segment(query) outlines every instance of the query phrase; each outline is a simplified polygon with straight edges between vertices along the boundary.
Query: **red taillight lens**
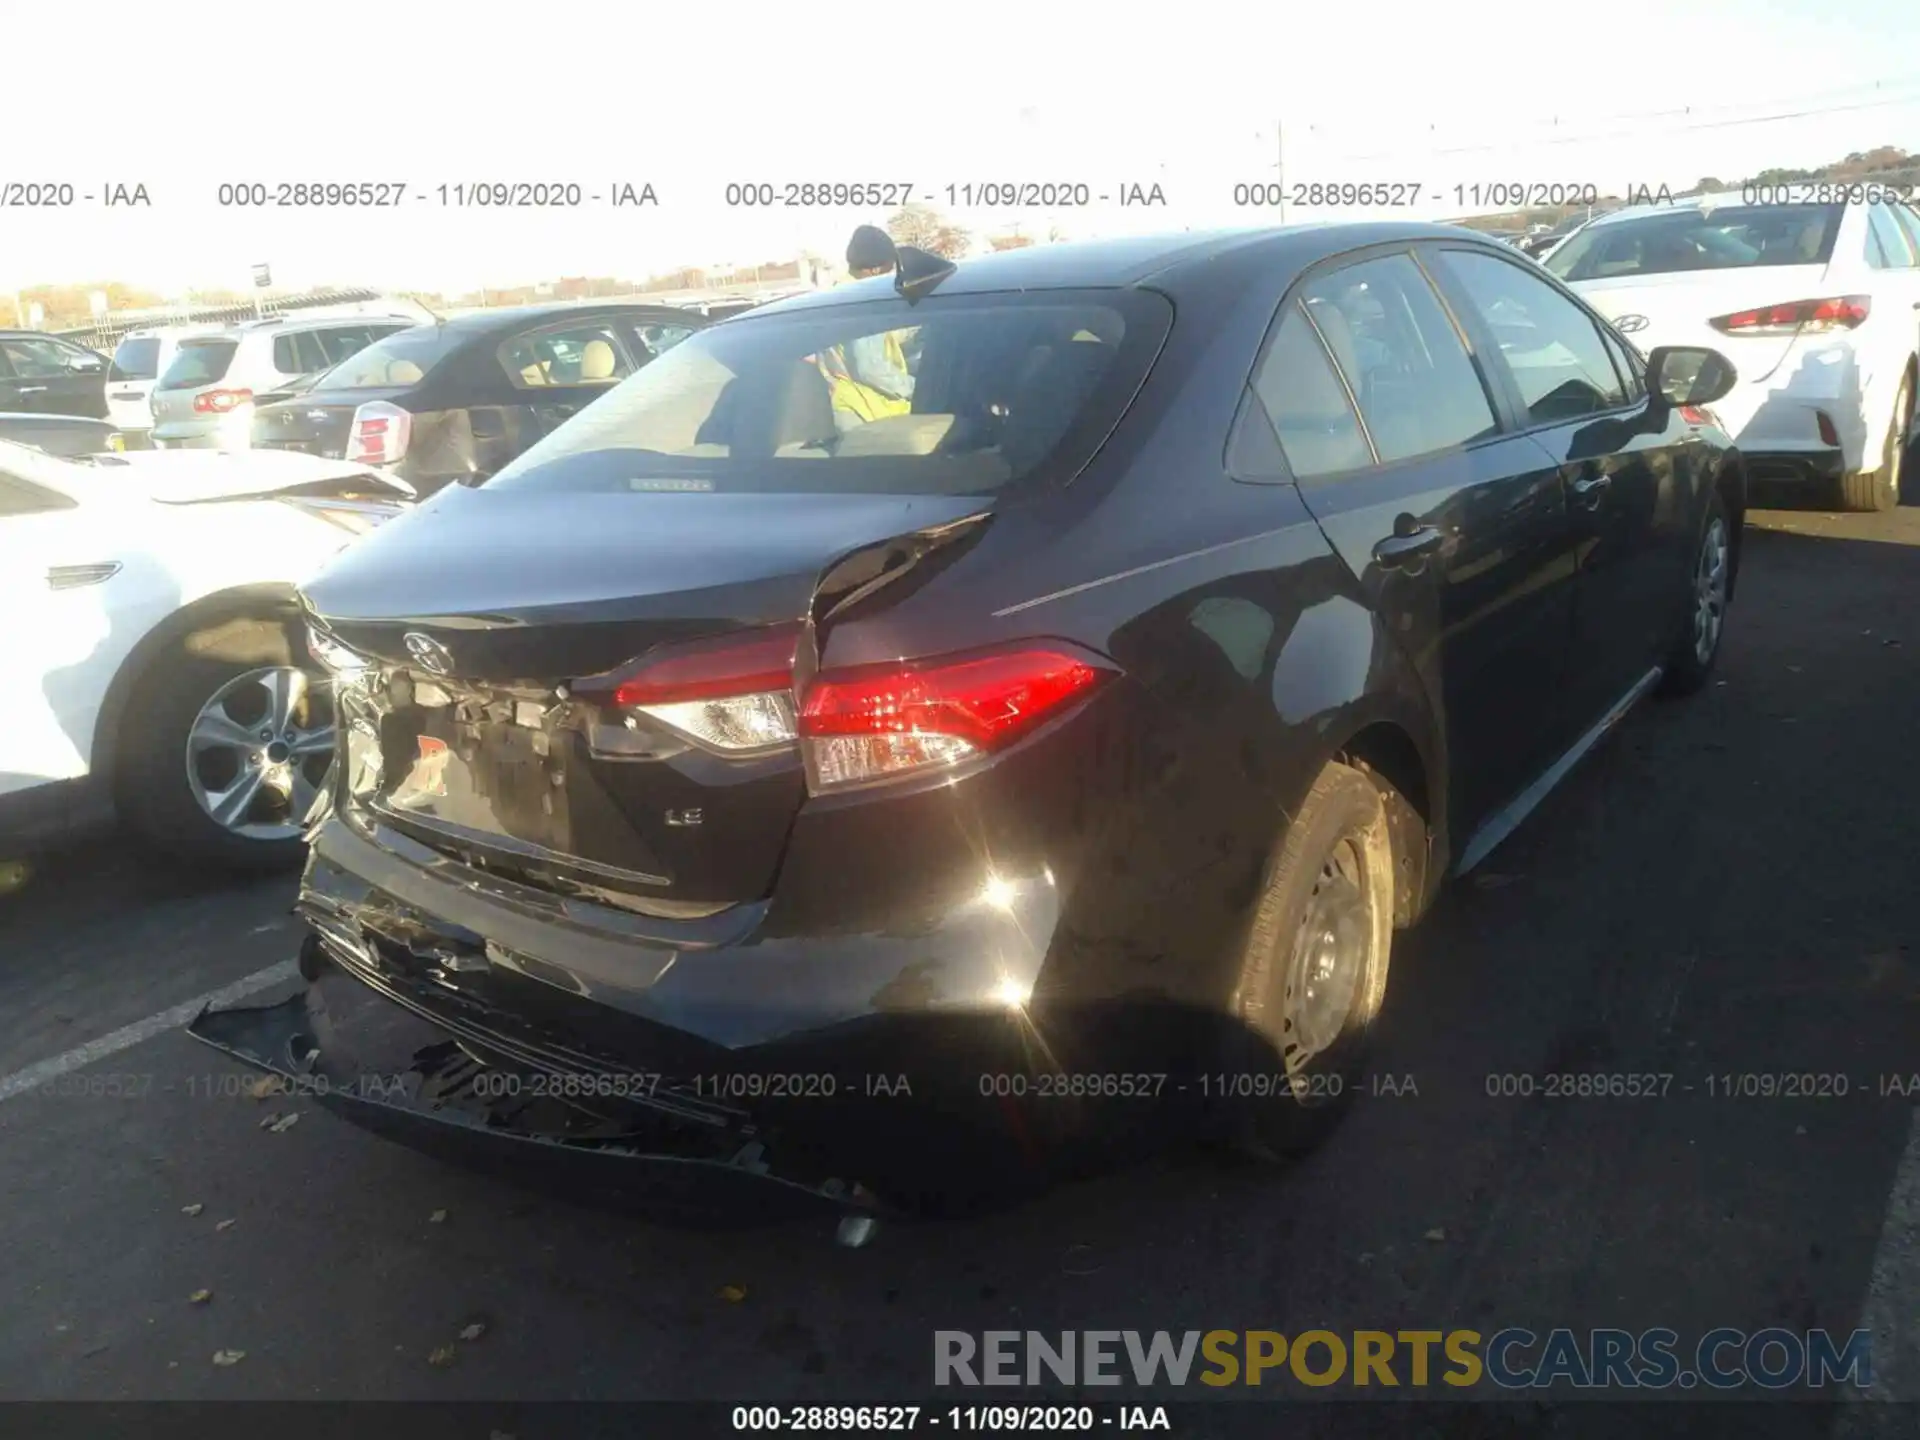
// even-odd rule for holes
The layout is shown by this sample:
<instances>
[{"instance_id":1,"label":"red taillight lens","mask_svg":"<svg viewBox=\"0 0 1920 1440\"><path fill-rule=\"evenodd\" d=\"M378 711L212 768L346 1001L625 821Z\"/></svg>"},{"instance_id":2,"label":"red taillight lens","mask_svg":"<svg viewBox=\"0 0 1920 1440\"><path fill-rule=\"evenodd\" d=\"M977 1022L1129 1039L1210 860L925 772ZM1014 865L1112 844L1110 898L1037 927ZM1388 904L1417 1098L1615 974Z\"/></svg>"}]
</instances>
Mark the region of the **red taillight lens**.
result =
<instances>
[{"instance_id":1,"label":"red taillight lens","mask_svg":"<svg viewBox=\"0 0 1920 1440\"><path fill-rule=\"evenodd\" d=\"M1108 665L1070 648L1043 645L968 657L903 662L823 672L808 686L798 726L814 791L860 785L935 768L950 767L1013 742L1115 673Z\"/></svg>"},{"instance_id":2,"label":"red taillight lens","mask_svg":"<svg viewBox=\"0 0 1920 1440\"><path fill-rule=\"evenodd\" d=\"M802 626L795 624L656 648L614 685L613 706L647 715L697 743L722 752L740 754L791 745L797 737L792 676Z\"/></svg>"},{"instance_id":3,"label":"red taillight lens","mask_svg":"<svg viewBox=\"0 0 1920 1440\"><path fill-rule=\"evenodd\" d=\"M218 389L202 392L194 397L192 408L196 414L227 414L242 404L251 402L254 394L248 389Z\"/></svg>"},{"instance_id":4,"label":"red taillight lens","mask_svg":"<svg viewBox=\"0 0 1920 1440\"><path fill-rule=\"evenodd\" d=\"M724 698L791 687L800 626L794 625L659 648L645 656L615 690L614 703L624 708Z\"/></svg>"},{"instance_id":5,"label":"red taillight lens","mask_svg":"<svg viewBox=\"0 0 1920 1440\"><path fill-rule=\"evenodd\" d=\"M1791 302L1737 312L1712 319L1709 323L1724 333L1749 335L1789 333L1802 330L1820 331L1855 328L1867 319L1870 309L1870 298L1863 295Z\"/></svg>"},{"instance_id":6,"label":"red taillight lens","mask_svg":"<svg viewBox=\"0 0 1920 1440\"><path fill-rule=\"evenodd\" d=\"M412 418L410 412L384 402L371 402L359 407L355 413L345 455L349 462L373 465L392 464L403 458L408 447Z\"/></svg>"}]
</instances>

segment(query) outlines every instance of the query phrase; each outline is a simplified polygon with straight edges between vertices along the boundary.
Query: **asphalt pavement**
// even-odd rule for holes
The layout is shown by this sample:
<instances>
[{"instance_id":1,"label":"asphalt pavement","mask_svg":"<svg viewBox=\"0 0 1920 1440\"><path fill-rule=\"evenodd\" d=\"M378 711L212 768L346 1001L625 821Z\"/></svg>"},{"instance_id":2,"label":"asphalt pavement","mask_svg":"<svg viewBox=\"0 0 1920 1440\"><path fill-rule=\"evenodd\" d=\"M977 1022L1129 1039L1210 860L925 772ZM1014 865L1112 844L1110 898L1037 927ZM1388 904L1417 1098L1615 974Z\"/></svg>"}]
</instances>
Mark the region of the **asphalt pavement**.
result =
<instances>
[{"instance_id":1,"label":"asphalt pavement","mask_svg":"<svg viewBox=\"0 0 1920 1440\"><path fill-rule=\"evenodd\" d=\"M829 1221L718 1235L671 1230L478 1179L361 1133L311 1105L240 1096L236 1071L177 1028L199 995L282 992L297 937L289 881L189 884L114 843L46 862L0 913L0 1398L195 1399L237 1398L878 1400L928 1391L934 1330L1555 1328L1874 1327L1878 1383L1920 1398L1913 1096L1882 1093L1886 1077L1920 1073L1920 889L1914 884L1915 718L1920 709L1920 508L1883 517L1757 512L1717 683L1692 700L1646 705L1492 859L1397 944L1376 1073L1387 1078L1321 1152L1286 1170L1234 1166L1180 1149L975 1220L886 1225L864 1249L837 1248ZM1579 1071L1673 1076L1665 1096L1639 1100L1497 1095L1498 1079ZM1846 1095L1726 1098L1745 1075L1845 1075Z\"/></svg>"}]
</instances>

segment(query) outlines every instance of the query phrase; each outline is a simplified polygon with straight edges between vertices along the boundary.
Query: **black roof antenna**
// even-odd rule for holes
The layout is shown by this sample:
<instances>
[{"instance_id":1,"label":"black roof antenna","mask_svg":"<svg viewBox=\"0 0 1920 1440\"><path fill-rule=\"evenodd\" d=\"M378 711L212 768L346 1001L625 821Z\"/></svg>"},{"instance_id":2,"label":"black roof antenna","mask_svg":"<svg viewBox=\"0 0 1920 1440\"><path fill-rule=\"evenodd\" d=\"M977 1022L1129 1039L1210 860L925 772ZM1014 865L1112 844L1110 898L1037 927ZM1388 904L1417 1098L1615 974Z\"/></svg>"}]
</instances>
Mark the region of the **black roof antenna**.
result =
<instances>
[{"instance_id":1,"label":"black roof antenna","mask_svg":"<svg viewBox=\"0 0 1920 1440\"><path fill-rule=\"evenodd\" d=\"M917 247L900 245L896 250L895 290L912 304L929 294L958 269L952 261Z\"/></svg>"}]
</instances>

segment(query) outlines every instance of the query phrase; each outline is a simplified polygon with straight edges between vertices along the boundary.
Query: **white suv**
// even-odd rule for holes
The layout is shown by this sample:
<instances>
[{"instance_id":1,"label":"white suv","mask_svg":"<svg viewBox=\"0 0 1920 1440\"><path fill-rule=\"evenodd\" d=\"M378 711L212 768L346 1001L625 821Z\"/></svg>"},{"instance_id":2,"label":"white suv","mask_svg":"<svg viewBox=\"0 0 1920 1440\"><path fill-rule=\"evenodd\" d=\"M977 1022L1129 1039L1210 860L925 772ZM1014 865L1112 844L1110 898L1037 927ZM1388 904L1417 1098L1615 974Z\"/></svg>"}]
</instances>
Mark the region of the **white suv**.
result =
<instances>
[{"instance_id":1,"label":"white suv","mask_svg":"<svg viewBox=\"0 0 1920 1440\"><path fill-rule=\"evenodd\" d=\"M154 385L150 399L152 438L159 449L249 449L254 398L330 368L379 339L419 323L413 316L362 315L319 319L294 316L270 318L179 338L171 360Z\"/></svg>"},{"instance_id":2,"label":"white suv","mask_svg":"<svg viewBox=\"0 0 1920 1440\"><path fill-rule=\"evenodd\" d=\"M1910 442L1920 353L1920 217L1897 188L1864 184L1839 189L1846 198L1828 202L1814 185L1750 186L1739 192L1623 209L1592 221L1543 258L1543 265L1581 295L1644 352L1666 345L1713 347L1729 358L1739 374L1735 390L1711 408L1745 455L1755 481L1788 481L1852 510L1889 510L1898 505L1904 454Z\"/></svg>"},{"instance_id":3,"label":"white suv","mask_svg":"<svg viewBox=\"0 0 1920 1440\"><path fill-rule=\"evenodd\" d=\"M107 377L106 398L109 418L117 429L130 437L136 445L149 441L152 427L151 396L155 383L171 364L182 338L220 333L217 326L185 325L134 330L121 338L113 353Z\"/></svg>"}]
</instances>

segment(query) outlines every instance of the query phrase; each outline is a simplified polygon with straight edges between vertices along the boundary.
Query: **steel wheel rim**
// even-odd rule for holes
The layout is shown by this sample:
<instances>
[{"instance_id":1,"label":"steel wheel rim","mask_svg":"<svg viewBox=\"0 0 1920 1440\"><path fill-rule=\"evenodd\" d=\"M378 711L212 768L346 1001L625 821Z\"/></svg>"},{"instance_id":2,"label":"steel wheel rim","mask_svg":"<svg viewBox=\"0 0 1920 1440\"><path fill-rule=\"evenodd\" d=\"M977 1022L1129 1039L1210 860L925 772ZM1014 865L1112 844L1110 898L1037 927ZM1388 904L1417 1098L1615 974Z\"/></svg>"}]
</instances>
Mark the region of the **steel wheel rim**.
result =
<instances>
[{"instance_id":1,"label":"steel wheel rim","mask_svg":"<svg viewBox=\"0 0 1920 1440\"><path fill-rule=\"evenodd\" d=\"M229 833L256 842L299 837L334 753L334 723L328 688L294 667L262 667L229 679L203 704L189 730L184 754L188 786L202 812Z\"/></svg>"},{"instance_id":2,"label":"steel wheel rim","mask_svg":"<svg viewBox=\"0 0 1920 1440\"><path fill-rule=\"evenodd\" d=\"M1288 961L1282 1008L1281 1053L1291 1073L1332 1047L1346 1030L1370 957L1374 926L1364 882L1364 861L1357 841L1344 837L1324 862L1305 907Z\"/></svg>"},{"instance_id":3,"label":"steel wheel rim","mask_svg":"<svg viewBox=\"0 0 1920 1440\"><path fill-rule=\"evenodd\" d=\"M1693 621L1695 656L1703 665L1714 656L1721 634L1727 601L1728 544L1725 523L1716 516L1710 523L1697 561L1695 583L1695 604Z\"/></svg>"}]
</instances>

